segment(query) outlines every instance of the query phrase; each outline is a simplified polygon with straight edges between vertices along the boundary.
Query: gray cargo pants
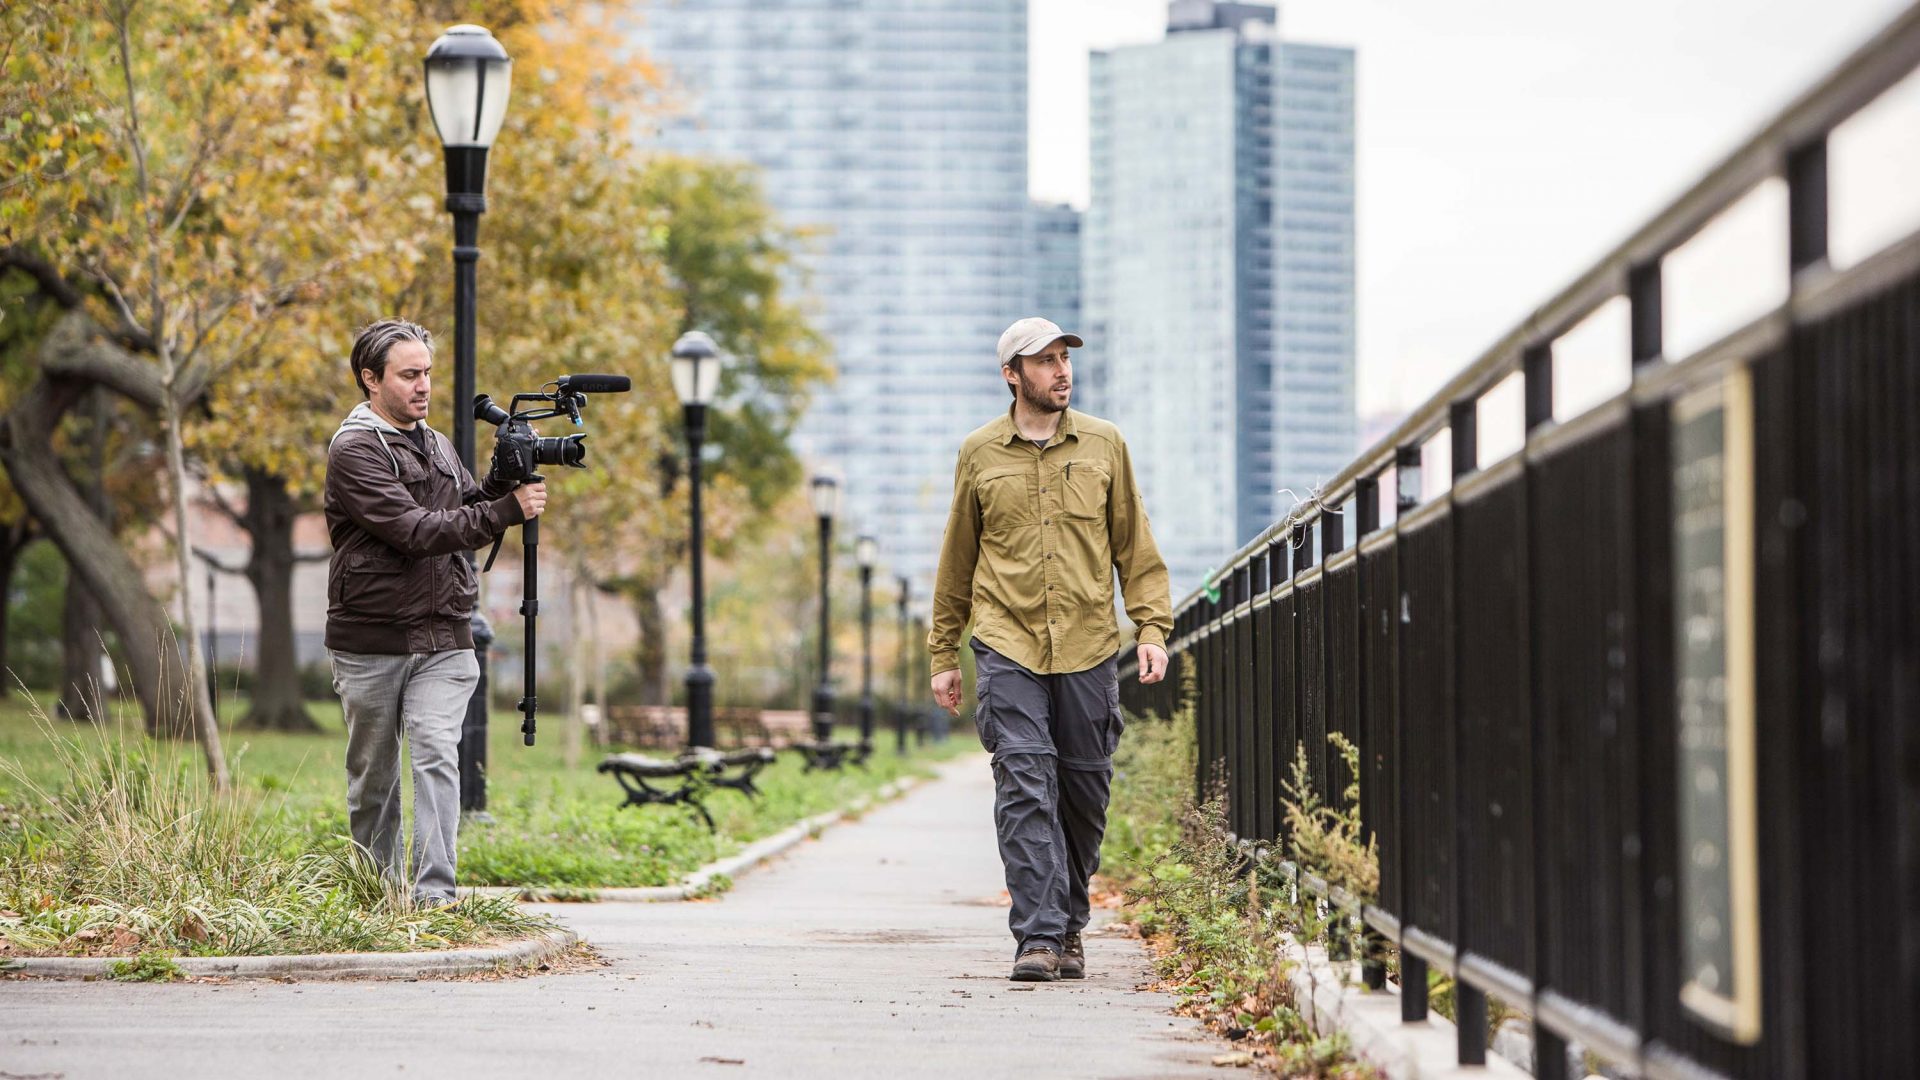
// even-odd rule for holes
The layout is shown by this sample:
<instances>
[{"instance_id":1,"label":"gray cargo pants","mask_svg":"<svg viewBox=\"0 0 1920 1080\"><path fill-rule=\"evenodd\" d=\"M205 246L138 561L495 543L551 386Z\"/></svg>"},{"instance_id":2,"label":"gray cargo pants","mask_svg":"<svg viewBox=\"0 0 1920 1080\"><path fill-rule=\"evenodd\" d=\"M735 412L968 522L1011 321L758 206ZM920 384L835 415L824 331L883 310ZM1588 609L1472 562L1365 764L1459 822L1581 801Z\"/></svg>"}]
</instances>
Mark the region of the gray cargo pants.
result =
<instances>
[{"instance_id":1,"label":"gray cargo pants","mask_svg":"<svg viewBox=\"0 0 1920 1080\"><path fill-rule=\"evenodd\" d=\"M1124 726L1119 707L1116 657L1082 672L1036 675L975 639L977 724L983 746L992 754L997 834L1011 905L1009 924L1015 939L1015 958L1030 945L1044 945L1060 953L1067 934L1080 932L1090 919L1088 882L1098 867L1109 796L1112 758Z\"/></svg>"},{"instance_id":2,"label":"gray cargo pants","mask_svg":"<svg viewBox=\"0 0 1920 1080\"><path fill-rule=\"evenodd\" d=\"M417 903L442 903L455 899L456 846L460 810L459 745L467 705L479 678L478 661L472 649L458 649L416 654L365 654L330 651L334 688L342 700L347 729L348 805L352 838L396 884L409 880L400 843L402 824L400 764L404 733L413 774L412 895Z\"/></svg>"}]
</instances>

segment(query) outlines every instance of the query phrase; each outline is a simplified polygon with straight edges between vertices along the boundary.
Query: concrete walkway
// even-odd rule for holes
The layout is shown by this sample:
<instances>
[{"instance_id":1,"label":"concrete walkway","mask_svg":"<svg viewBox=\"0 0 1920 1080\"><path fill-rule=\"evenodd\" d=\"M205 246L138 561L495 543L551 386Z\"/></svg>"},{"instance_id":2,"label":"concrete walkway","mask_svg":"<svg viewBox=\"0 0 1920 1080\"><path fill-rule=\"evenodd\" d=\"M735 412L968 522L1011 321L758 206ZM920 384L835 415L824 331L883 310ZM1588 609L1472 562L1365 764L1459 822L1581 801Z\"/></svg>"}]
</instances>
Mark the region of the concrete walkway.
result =
<instances>
[{"instance_id":1,"label":"concrete walkway","mask_svg":"<svg viewBox=\"0 0 1920 1080\"><path fill-rule=\"evenodd\" d=\"M984 760L976 756L946 767L942 778L742 879L733 891L713 903L548 905L613 964L581 972L481 982L125 985L0 980L0 1075L47 1077L403 1077L514 1078L737 1076L794 1077L1192 1077L1219 1074L1208 1063L1227 1047L1169 1011L1171 997L1134 989L1149 977L1145 952L1131 938L1088 934L1089 979L1082 983L1014 984L1006 980L1011 948L990 819L991 786Z\"/></svg>"}]
</instances>

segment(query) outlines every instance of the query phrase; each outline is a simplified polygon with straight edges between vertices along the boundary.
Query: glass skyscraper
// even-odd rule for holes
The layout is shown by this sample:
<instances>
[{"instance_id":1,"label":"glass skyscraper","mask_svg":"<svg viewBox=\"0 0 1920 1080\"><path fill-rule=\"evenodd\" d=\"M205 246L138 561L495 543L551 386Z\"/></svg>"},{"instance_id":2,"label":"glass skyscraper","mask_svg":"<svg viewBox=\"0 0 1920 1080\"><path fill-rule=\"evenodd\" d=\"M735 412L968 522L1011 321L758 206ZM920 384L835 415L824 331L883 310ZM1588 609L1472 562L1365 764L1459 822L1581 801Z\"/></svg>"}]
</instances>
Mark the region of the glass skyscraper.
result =
<instances>
[{"instance_id":1,"label":"glass skyscraper","mask_svg":"<svg viewBox=\"0 0 1920 1080\"><path fill-rule=\"evenodd\" d=\"M635 43L666 72L668 100L677 108L660 133L663 149L754 163L785 222L817 232L801 287L817 301L817 323L833 344L838 381L820 393L801 428L801 452L844 475L844 535L867 530L881 538L889 568L917 577L916 593L926 595L948 509L956 453L964 435L1008 407L994 354L999 333L1031 302L1029 202L1027 196L1027 0L658 0L640 9Z\"/></svg>"},{"instance_id":2,"label":"glass skyscraper","mask_svg":"<svg viewBox=\"0 0 1920 1080\"><path fill-rule=\"evenodd\" d=\"M1201 584L1206 572L1293 505L1284 488L1303 498L1347 463L1355 448L1354 51L1281 41L1272 6L1175 0L1163 41L1094 53L1090 64L1091 200L1083 231L1084 316L1098 409L1127 435L1148 509L1168 521L1177 505L1179 527L1155 530L1178 595Z\"/></svg>"}]
</instances>

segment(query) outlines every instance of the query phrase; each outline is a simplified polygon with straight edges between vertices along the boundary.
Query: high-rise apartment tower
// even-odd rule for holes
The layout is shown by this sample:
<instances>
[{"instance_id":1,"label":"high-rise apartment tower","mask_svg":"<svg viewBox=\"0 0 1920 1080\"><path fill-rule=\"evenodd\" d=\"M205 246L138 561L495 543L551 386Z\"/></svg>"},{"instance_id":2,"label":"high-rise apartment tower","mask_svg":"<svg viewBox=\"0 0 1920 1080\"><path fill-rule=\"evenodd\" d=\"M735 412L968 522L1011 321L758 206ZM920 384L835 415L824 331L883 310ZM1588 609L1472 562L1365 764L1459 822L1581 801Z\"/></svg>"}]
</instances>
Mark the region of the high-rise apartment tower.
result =
<instances>
[{"instance_id":1,"label":"high-rise apartment tower","mask_svg":"<svg viewBox=\"0 0 1920 1080\"><path fill-rule=\"evenodd\" d=\"M819 396L800 429L803 452L844 475L844 535L867 530L881 537L889 569L918 577L916 592L926 595L948 509L955 456L963 435L1007 406L994 355L999 334L1030 302L1027 176L1027 0L657 0L641 8L635 44L664 69L677 111L660 136L668 150L749 162L759 167L770 200L787 223L817 231L817 241L801 260L820 326L831 341L839 379Z\"/></svg>"},{"instance_id":2,"label":"high-rise apartment tower","mask_svg":"<svg viewBox=\"0 0 1920 1080\"><path fill-rule=\"evenodd\" d=\"M1303 498L1346 465L1355 448L1354 51L1283 41L1271 5L1176 0L1163 41L1094 53L1090 64L1091 200L1082 231L1086 335L1098 409L1126 433L1148 509L1170 524L1155 528L1177 595L1202 584L1206 572L1293 505L1284 488Z\"/></svg>"}]
</instances>

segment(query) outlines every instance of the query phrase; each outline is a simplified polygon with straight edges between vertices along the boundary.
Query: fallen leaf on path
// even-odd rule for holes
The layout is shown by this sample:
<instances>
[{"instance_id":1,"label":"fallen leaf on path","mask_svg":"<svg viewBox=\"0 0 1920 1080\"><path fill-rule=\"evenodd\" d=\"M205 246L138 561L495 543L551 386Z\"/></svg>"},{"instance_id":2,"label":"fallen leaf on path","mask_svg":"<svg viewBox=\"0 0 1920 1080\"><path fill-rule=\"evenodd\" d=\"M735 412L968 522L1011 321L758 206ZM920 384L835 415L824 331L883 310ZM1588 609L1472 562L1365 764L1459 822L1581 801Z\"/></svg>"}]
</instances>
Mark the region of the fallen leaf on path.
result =
<instances>
[{"instance_id":1,"label":"fallen leaf on path","mask_svg":"<svg viewBox=\"0 0 1920 1080\"><path fill-rule=\"evenodd\" d=\"M744 1065L746 1060L735 1058L727 1058L712 1056L708 1056L699 1059L701 1063L709 1063L727 1065Z\"/></svg>"},{"instance_id":2,"label":"fallen leaf on path","mask_svg":"<svg viewBox=\"0 0 1920 1080\"><path fill-rule=\"evenodd\" d=\"M1234 1052L1218 1055L1212 1058L1212 1064L1217 1067L1249 1067L1255 1062L1252 1054L1247 1052Z\"/></svg>"}]
</instances>

